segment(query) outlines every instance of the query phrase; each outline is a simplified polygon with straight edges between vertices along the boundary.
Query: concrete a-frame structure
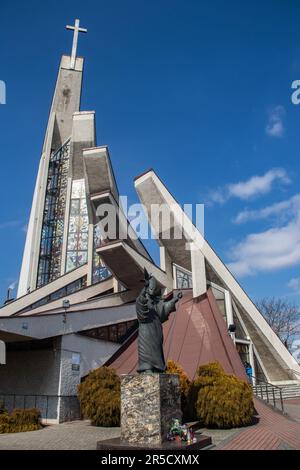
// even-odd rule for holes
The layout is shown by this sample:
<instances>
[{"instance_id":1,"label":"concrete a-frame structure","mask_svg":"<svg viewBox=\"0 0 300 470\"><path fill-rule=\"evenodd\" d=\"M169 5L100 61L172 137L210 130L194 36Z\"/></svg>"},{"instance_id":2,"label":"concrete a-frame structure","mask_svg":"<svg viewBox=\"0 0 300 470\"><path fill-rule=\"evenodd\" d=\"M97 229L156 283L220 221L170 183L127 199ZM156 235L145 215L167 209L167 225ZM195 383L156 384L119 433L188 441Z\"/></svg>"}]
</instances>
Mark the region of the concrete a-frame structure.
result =
<instances>
[{"instance_id":1,"label":"concrete a-frame structure","mask_svg":"<svg viewBox=\"0 0 300 470\"><path fill-rule=\"evenodd\" d=\"M244 355L252 365L255 374L263 376L265 380L274 384L280 384L299 379L300 371L300 366L268 324L254 304L228 269L189 218L153 170L151 170L135 179L135 186L140 199L144 206L150 223L159 242L163 256L163 265L169 278L173 273L174 279L173 288L180 288L174 274L174 264L177 271L181 269L190 274L194 298L205 294L210 287L220 305L228 326L232 324L238 327L232 337L242 356ZM182 238L176 239L165 235L165 230L169 232L170 226L163 226L158 219L151 216L151 207L155 205L164 206L170 208L171 233L182 232Z\"/></svg>"},{"instance_id":2,"label":"concrete a-frame structure","mask_svg":"<svg viewBox=\"0 0 300 470\"><path fill-rule=\"evenodd\" d=\"M152 169L135 179L135 187L160 245L160 266L156 266L142 243L136 236L120 206L118 189L107 146L97 146L95 127L95 111L80 111L80 100L83 65L83 58L64 55L61 60L37 177L23 259L17 299L6 303L0 310L0 363L7 362L0 365L0 398L5 399L10 406L33 406L32 396L37 400L45 419L59 422L74 417L78 411L74 399L78 383L90 370L103 364L115 364L119 372L129 372L134 365L137 329L135 302L145 268L155 276L167 295L173 295L174 288L184 290L184 297L178 304L177 315L183 315L179 322L173 314L166 326L166 354L183 363L192 378L198 364L212 360L219 360L225 369L242 377L245 373L240 358L252 363L255 376L275 384L292 383L299 379L300 367L262 317L244 291L187 216ZM105 224L104 209L108 204L116 213L115 233L103 238L103 228ZM152 213L152 205L163 205L168 208L170 217L162 220L162 227ZM236 332L229 335L228 325L236 325ZM182 232L183 238L174 237L175 232ZM174 341L180 348L181 353L173 347ZM177 341L171 340L174 332ZM43 407L46 399L49 406Z\"/></svg>"},{"instance_id":3,"label":"concrete a-frame structure","mask_svg":"<svg viewBox=\"0 0 300 470\"><path fill-rule=\"evenodd\" d=\"M76 47L71 56L65 55L61 59L37 176L23 257L17 298L6 302L0 310L0 397L9 409L15 406L39 406L46 421L60 422L73 417L79 411L74 400L80 378L90 370L106 362L119 348L136 327L135 307L134 302L139 289L144 267L153 273L164 288L168 283L165 273L155 265L147 251L135 235L119 205L119 195L107 146L96 147L95 111L80 111L80 101L84 59L76 56ZM124 242L119 242L117 232L115 240L103 240L97 223L102 219L97 214L98 206L108 202L118 210L117 231L128 229L128 238Z\"/></svg>"}]
</instances>

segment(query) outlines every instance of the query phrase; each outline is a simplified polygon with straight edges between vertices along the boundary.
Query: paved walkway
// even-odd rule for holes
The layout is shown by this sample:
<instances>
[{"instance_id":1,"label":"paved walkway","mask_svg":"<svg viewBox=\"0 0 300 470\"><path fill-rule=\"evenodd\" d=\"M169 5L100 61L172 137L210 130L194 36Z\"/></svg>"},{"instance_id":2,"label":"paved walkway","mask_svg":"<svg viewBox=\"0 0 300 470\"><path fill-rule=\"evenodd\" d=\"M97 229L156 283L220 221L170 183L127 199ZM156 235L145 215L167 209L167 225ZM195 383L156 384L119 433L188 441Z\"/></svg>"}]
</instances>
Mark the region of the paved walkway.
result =
<instances>
[{"instance_id":1,"label":"paved walkway","mask_svg":"<svg viewBox=\"0 0 300 470\"><path fill-rule=\"evenodd\" d=\"M251 450L300 449L300 399L285 400L285 407L290 416L284 416L269 407L259 400L255 399L255 405L260 417L258 424L244 428L224 430L201 429L202 433L210 435L216 450ZM0 450L95 450L97 441L120 436L120 428L102 428L91 426L89 421L73 421L73 422L49 426L39 431L11 434L0 434Z\"/></svg>"},{"instance_id":2,"label":"paved walkway","mask_svg":"<svg viewBox=\"0 0 300 470\"><path fill-rule=\"evenodd\" d=\"M288 399L284 400L284 404L285 412L292 417L292 418L300 423L300 398L294 398L292 399Z\"/></svg>"},{"instance_id":3,"label":"paved walkway","mask_svg":"<svg viewBox=\"0 0 300 470\"><path fill-rule=\"evenodd\" d=\"M119 436L120 432L119 428L101 428L90 425L89 421L75 421L67 423L48 426L41 430L21 433L0 434L0 450L95 450L97 441Z\"/></svg>"},{"instance_id":4,"label":"paved walkway","mask_svg":"<svg viewBox=\"0 0 300 470\"><path fill-rule=\"evenodd\" d=\"M300 423L275 411L258 399L254 399L256 409L259 415L259 423L241 431L228 442L219 445L218 448L224 450L268 450L291 449L300 450ZM292 416L292 409L290 408L289 412ZM297 413L299 412L299 404L298 406Z\"/></svg>"}]
</instances>

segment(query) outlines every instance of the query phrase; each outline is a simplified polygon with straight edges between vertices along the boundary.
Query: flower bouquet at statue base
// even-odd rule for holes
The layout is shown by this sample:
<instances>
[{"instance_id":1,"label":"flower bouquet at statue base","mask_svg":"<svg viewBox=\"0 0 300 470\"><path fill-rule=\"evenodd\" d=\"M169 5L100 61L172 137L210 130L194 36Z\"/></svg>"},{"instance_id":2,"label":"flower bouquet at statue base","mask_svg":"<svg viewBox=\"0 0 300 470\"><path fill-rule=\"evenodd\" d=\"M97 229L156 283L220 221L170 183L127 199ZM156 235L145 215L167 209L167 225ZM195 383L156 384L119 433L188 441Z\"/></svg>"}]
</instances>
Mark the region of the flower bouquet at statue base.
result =
<instances>
[{"instance_id":1,"label":"flower bouquet at statue base","mask_svg":"<svg viewBox=\"0 0 300 470\"><path fill-rule=\"evenodd\" d=\"M183 441L189 444L197 442L197 440L195 436L194 431L191 429L186 425L181 425L179 419L174 419L170 429L168 433L167 434L167 440L170 441L182 442Z\"/></svg>"}]
</instances>

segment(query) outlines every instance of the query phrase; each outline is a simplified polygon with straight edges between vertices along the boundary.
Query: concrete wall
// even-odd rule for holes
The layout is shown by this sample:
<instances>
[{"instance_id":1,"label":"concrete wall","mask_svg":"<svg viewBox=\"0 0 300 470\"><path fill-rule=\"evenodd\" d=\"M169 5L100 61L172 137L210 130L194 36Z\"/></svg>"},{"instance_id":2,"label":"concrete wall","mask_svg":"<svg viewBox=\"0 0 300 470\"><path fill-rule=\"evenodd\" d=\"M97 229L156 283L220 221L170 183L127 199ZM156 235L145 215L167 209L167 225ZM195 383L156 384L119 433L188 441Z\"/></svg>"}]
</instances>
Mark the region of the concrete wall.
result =
<instances>
[{"instance_id":1,"label":"concrete wall","mask_svg":"<svg viewBox=\"0 0 300 470\"><path fill-rule=\"evenodd\" d=\"M78 401L74 397L77 393L77 387L81 380L81 377L85 375L91 370L101 366L120 346L111 342L101 341L81 335L75 334L62 336L61 347L61 356L60 377L59 394L66 398L60 398L59 409L59 422L69 421L80 417L80 413ZM79 368L77 371L74 359L79 359Z\"/></svg>"},{"instance_id":2,"label":"concrete wall","mask_svg":"<svg viewBox=\"0 0 300 470\"><path fill-rule=\"evenodd\" d=\"M71 334L62 337L61 350L61 374L60 395L71 395L77 393L77 385L80 383L81 377L85 376L89 371L99 367L109 359L120 346L120 345L111 342L101 341L81 335ZM80 355L80 371L77 372L72 369L72 354L79 353Z\"/></svg>"},{"instance_id":3,"label":"concrete wall","mask_svg":"<svg viewBox=\"0 0 300 470\"><path fill-rule=\"evenodd\" d=\"M79 402L76 397L77 393L77 387L81 380L82 376L86 375L89 371L102 365L121 345L103 341L76 334L71 334L60 337L53 341L53 346L47 349L10 351L7 354L7 365L0 365L0 400L4 401L4 405L9 411L16 407L23 408L36 407L41 410L42 418L55 422L62 422L80 418Z\"/></svg>"},{"instance_id":4,"label":"concrete wall","mask_svg":"<svg viewBox=\"0 0 300 470\"><path fill-rule=\"evenodd\" d=\"M62 336L61 347L61 357L60 376L59 395L62 395L66 398L60 398L59 405L59 422L62 422L80 418L80 411L79 404L76 398L71 398L77 395L77 387L81 380L81 378L91 370L100 366L118 349L119 345L105 341L101 341L81 335L75 334ZM78 370L76 370L76 363L78 359Z\"/></svg>"},{"instance_id":5,"label":"concrete wall","mask_svg":"<svg viewBox=\"0 0 300 470\"><path fill-rule=\"evenodd\" d=\"M15 407L26 408L36 407L40 409L42 413L42 417L52 420L57 419L58 394L59 386L60 359L61 353L59 349L59 341L55 341L53 349L10 351L7 352L7 364L0 366L0 400L4 401L7 409L10 410Z\"/></svg>"}]
</instances>

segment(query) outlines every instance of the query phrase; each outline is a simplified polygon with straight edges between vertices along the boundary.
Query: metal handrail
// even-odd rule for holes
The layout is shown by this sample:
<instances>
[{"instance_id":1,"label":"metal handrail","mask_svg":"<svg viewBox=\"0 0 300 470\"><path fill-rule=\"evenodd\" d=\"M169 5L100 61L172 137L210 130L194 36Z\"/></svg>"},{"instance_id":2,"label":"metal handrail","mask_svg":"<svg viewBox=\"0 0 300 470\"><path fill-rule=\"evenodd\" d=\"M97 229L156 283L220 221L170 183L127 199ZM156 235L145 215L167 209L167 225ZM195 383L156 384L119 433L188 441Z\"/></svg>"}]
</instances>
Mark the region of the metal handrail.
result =
<instances>
[{"instance_id":1,"label":"metal handrail","mask_svg":"<svg viewBox=\"0 0 300 470\"><path fill-rule=\"evenodd\" d=\"M2 402L5 409L7 407L11 409L17 408L26 409L28 408L28 400L26 404L26 398L34 398L34 408L37 408L38 403L38 399L46 399L46 406L41 407L40 411L42 419L48 420L48 418L51 419L48 415L49 413L49 399L60 399L60 398L69 400L74 399L78 400L78 397L75 395L70 395L32 394L12 394L0 393L0 402ZM20 397L22 401L21 407L17 400ZM8 400L9 397L13 399L11 404L11 400ZM51 414L51 408L50 411Z\"/></svg>"},{"instance_id":2,"label":"metal handrail","mask_svg":"<svg viewBox=\"0 0 300 470\"><path fill-rule=\"evenodd\" d=\"M265 395L267 403L271 404L274 408L279 408L277 405L277 401L275 396L275 392L279 392L280 407L282 412L284 413L284 407L282 393L282 389L278 386L274 385L270 383L256 378L258 377L251 376L251 378L255 380L255 385L252 385L252 387L254 394L263 400L265 400ZM269 390L270 388L272 393L271 400L269 397Z\"/></svg>"}]
</instances>

